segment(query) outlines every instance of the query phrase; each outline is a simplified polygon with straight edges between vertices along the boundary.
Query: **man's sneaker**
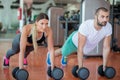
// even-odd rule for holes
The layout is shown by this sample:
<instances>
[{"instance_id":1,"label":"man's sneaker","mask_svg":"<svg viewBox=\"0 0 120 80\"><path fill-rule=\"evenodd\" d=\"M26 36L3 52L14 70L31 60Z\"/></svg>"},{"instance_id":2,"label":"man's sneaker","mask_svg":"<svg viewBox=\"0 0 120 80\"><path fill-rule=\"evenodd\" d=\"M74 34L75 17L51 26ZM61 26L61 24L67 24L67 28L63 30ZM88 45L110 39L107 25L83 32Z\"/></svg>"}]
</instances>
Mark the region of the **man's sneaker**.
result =
<instances>
[{"instance_id":1,"label":"man's sneaker","mask_svg":"<svg viewBox=\"0 0 120 80\"><path fill-rule=\"evenodd\" d=\"M49 51L47 54L47 57L46 62L48 66L51 66L50 55Z\"/></svg>"},{"instance_id":2,"label":"man's sneaker","mask_svg":"<svg viewBox=\"0 0 120 80\"><path fill-rule=\"evenodd\" d=\"M66 66L67 64L67 57L63 56L62 57L61 62L62 66Z\"/></svg>"},{"instance_id":3,"label":"man's sneaker","mask_svg":"<svg viewBox=\"0 0 120 80\"><path fill-rule=\"evenodd\" d=\"M5 57L3 59L3 68L8 68L9 66L9 59Z\"/></svg>"},{"instance_id":4,"label":"man's sneaker","mask_svg":"<svg viewBox=\"0 0 120 80\"><path fill-rule=\"evenodd\" d=\"M28 65L27 60L25 57L23 62L24 66L27 66Z\"/></svg>"}]
</instances>

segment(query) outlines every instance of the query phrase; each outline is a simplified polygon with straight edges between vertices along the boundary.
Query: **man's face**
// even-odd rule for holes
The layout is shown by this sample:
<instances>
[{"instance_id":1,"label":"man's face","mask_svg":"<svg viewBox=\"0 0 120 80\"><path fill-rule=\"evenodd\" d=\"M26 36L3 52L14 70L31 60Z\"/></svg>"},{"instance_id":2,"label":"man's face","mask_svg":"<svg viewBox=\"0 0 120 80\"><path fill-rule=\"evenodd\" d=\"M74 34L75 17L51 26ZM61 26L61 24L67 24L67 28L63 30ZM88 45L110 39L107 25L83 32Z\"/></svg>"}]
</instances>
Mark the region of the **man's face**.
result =
<instances>
[{"instance_id":1,"label":"man's face","mask_svg":"<svg viewBox=\"0 0 120 80\"><path fill-rule=\"evenodd\" d=\"M100 12L99 10L99 12L96 16L97 25L103 27L101 26L105 26L109 20L109 12L105 12L101 10Z\"/></svg>"}]
</instances>

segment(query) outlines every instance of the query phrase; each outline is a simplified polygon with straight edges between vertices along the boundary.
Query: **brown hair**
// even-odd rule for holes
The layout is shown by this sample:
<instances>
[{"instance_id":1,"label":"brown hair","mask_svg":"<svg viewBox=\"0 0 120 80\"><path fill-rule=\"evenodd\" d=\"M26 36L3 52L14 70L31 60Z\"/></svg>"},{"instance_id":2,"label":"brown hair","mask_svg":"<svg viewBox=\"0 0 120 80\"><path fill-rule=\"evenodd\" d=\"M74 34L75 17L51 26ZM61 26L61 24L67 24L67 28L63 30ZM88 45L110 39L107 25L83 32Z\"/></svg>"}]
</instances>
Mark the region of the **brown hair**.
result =
<instances>
[{"instance_id":1,"label":"brown hair","mask_svg":"<svg viewBox=\"0 0 120 80\"><path fill-rule=\"evenodd\" d=\"M32 37L34 49L34 50L36 54L38 46L36 41L37 39L37 28L35 23L32 28ZM36 20L37 22L42 19L46 19L49 20L48 15L44 14L46 13L41 13L37 16Z\"/></svg>"},{"instance_id":2,"label":"brown hair","mask_svg":"<svg viewBox=\"0 0 120 80\"><path fill-rule=\"evenodd\" d=\"M109 10L108 9L104 7L101 7L97 9L95 13L95 15L98 15L100 11L108 12Z\"/></svg>"},{"instance_id":3,"label":"brown hair","mask_svg":"<svg viewBox=\"0 0 120 80\"><path fill-rule=\"evenodd\" d=\"M36 21L42 20L40 19L45 19L49 20L48 15L44 13L41 13L37 16Z\"/></svg>"}]
</instances>

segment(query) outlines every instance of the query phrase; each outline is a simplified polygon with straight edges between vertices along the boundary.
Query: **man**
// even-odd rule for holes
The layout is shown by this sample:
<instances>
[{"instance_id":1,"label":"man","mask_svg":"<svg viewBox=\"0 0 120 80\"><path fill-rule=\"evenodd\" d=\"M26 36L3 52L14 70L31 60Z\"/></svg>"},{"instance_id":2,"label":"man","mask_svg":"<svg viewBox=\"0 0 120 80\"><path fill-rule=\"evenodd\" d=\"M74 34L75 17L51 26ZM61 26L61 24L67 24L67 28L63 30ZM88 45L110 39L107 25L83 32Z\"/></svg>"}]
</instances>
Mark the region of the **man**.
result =
<instances>
[{"instance_id":1,"label":"man","mask_svg":"<svg viewBox=\"0 0 120 80\"><path fill-rule=\"evenodd\" d=\"M103 41L103 70L105 70L105 66L107 65L108 57L108 56L110 52L110 44L112 31L112 27L110 23L108 22L109 20L109 12L106 8L102 7L101 7L96 10L94 19L88 20L82 23L80 26L78 31L72 33L65 42L61 49L56 50L56 55L58 55L58 53L62 53L62 56L61 63L64 67L67 63L67 59L66 57L72 53L76 51L77 51L78 61L79 68L81 68L83 63L82 62L83 58L83 54L89 54L89 52L93 50L98 44L102 39ZM50 64L50 61L48 56L47 60L47 64ZM49 54L48 55L49 57Z\"/></svg>"}]
</instances>

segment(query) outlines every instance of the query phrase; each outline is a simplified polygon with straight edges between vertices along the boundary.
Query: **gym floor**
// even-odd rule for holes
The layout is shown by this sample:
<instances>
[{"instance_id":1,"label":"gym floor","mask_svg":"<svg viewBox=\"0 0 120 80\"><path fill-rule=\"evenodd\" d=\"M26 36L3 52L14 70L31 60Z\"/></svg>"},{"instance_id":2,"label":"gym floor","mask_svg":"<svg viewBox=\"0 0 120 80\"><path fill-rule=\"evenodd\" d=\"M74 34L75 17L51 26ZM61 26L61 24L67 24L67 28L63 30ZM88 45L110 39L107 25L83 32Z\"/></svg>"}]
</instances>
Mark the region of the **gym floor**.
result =
<instances>
[{"instance_id":1,"label":"gym floor","mask_svg":"<svg viewBox=\"0 0 120 80\"><path fill-rule=\"evenodd\" d=\"M46 58L47 49L44 47L40 47L39 50L39 54L35 54L31 52L32 53L28 56L27 60L28 58L28 65L27 67L23 67L29 72L29 79L27 80L53 80L53 79L48 77L46 71L47 71ZM97 70L98 66L102 64L102 58L100 57L90 57L84 58L84 62L83 65L89 69L90 73L90 75L88 79L86 80L120 80L120 53L113 52L111 51L109 58L108 65L114 67L116 70L116 76L112 79L108 79L104 77L99 76L97 72ZM13 68L14 68L18 66L18 54L11 57L10 62L10 67L6 69L3 69L2 67L3 61L3 57L6 52L10 47L11 49L11 41L0 41L0 65L1 63L0 70L0 80L16 80L12 77L12 73L11 75ZM64 76L62 80L79 80L79 79L74 77L71 72L72 67L76 65L77 65L77 58L76 54L73 54L68 57L68 65L65 67L61 67L60 61L61 57L61 56L55 58L55 65L62 68L64 71Z\"/></svg>"}]
</instances>

